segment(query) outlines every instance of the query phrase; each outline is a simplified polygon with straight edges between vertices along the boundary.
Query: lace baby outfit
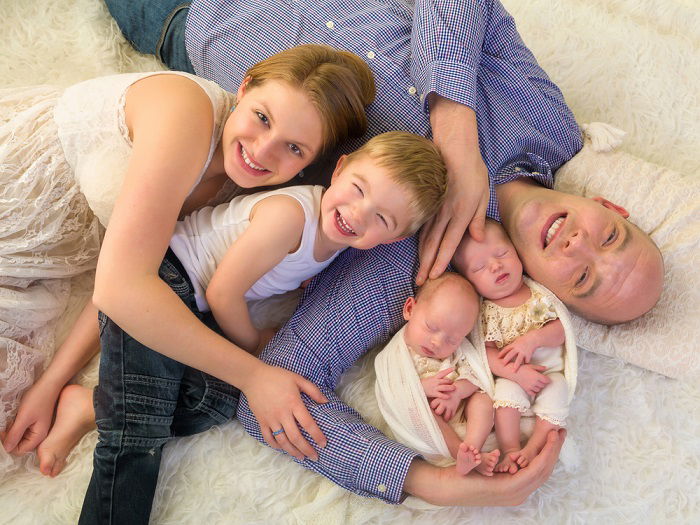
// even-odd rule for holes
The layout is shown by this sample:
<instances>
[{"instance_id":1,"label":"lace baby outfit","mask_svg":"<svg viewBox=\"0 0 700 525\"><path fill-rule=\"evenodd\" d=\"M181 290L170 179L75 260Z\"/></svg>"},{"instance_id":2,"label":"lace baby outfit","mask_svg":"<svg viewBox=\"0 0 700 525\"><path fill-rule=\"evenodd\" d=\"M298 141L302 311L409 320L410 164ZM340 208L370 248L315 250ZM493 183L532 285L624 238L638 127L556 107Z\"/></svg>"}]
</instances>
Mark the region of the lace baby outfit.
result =
<instances>
[{"instance_id":1,"label":"lace baby outfit","mask_svg":"<svg viewBox=\"0 0 700 525\"><path fill-rule=\"evenodd\" d=\"M126 90L136 81L154 74L181 74L198 83L211 99L215 125L211 140L208 164L221 135L223 127L234 97L211 82L183 73L157 72L109 76L85 81L63 90L55 87L12 88L0 90L0 430L4 429L16 410L22 393L30 386L54 350L53 333L56 321L65 308L70 291L69 277L95 269L103 232L122 184L131 150L124 114ZM236 188L232 183L220 191L212 203L227 201ZM4 463L0 456L0 472Z\"/></svg>"},{"instance_id":2,"label":"lace baby outfit","mask_svg":"<svg viewBox=\"0 0 700 525\"><path fill-rule=\"evenodd\" d=\"M231 202L212 207L206 207L194 212L176 224L170 247L184 267L193 285L197 307L202 313L211 310L206 300L206 289L218 266L227 253L229 248L250 225L250 216L255 205L266 198L277 195L285 195L295 199L303 208L305 216L305 222L299 247L293 252L288 254L277 264L256 281L245 294L246 301L258 300L299 288L302 282L320 272L332 262L340 251L321 262L314 259L314 249L321 209L321 200L324 190L323 186L303 185L235 197Z\"/></svg>"},{"instance_id":3,"label":"lace baby outfit","mask_svg":"<svg viewBox=\"0 0 700 525\"><path fill-rule=\"evenodd\" d=\"M569 395L567 381L564 375L564 346L537 348L533 353L530 364L546 366L544 373L552 381L540 391L533 401L518 384L511 380L499 377L495 381L494 407L515 407L523 414L529 415L534 414L556 425L564 426L568 413ZM549 322L559 318L554 302L541 291L530 286L531 296L525 303L512 308L500 306L489 300L484 299L481 307L480 324L483 341L493 341L500 350L525 333L540 328Z\"/></svg>"}]
</instances>

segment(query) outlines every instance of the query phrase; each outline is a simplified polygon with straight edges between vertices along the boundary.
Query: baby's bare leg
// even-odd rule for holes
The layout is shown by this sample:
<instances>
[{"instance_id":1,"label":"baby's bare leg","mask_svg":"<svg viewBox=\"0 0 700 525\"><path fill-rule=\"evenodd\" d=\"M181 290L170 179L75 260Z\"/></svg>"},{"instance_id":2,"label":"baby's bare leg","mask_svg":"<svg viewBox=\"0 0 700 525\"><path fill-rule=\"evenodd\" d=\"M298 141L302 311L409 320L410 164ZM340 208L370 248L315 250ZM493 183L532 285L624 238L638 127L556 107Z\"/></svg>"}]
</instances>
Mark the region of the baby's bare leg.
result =
<instances>
[{"instance_id":1,"label":"baby's bare leg","mask_svg":"<svg viewBox=\"0 0 700 525\"><path fill-rule=\"evenodd\" d=\"M519 467L523 468L527 466L530 462L543 448L550 430L562 428L537 416L533 432L527 443L519 453L519 456L516 461Z\"/></svg>"},{"instance_id":2,"label":"baby's bare leg","mask_svg":"<svg viewBox=\"0 0 700 525\"><path fill-rule=\"evenodd\" d=\"M518 468L516 461L519 456L520 450L520 413L517 408L507 407L498 407L495 412L495 425L496 435L501 451L501 459L495 468L495 472L507 472L513 474L517 472Z\"/></svg>"},{"instance_id":3,"label":"baby's bare leg","mask_svg":"<svg viewBox=\"0 0 700 525\"><path fill-rule=\"evenodd\" d=\"M465 407L465 416L467 420L465 438L463 442L467 449L471 446L477 451L481 450L486 439L494 424L494 415L493 402L489 396L481 392L476 392L467 399ZM484 475L491 476L500 454L499 450L497 449L486 453L481 453L481 462L476 466L476 470Z\"/></svg>"},{"instance_id":4,"label":"baby's bare leg","mask_svg":"<svg viewBox=\"0 0 700 525\"><path fill-rule=\"evenodd\" d=\"M72 384L64 387L60 394L57 406L55 420L47 436L36 448L42 474L53 477L60 473L65 465L68 455L80 439L89 431L95 428L95 415L92 400L92 390L79 385Z\"/></svg>"},{"instance_id":5,"label":"baby's bare leg","mask_svg":"<svg viewBox=\"0 0 700 525\"><path fill-rule=\"evenodd\" d=\"M460 474L465 475L476 467L481 461L481 456L478 449L471 446L466 446L460 439L452 427L441 417L433 414L445 440L451 455L456 461L456 469Z\"/></svg>"}]
</instances>

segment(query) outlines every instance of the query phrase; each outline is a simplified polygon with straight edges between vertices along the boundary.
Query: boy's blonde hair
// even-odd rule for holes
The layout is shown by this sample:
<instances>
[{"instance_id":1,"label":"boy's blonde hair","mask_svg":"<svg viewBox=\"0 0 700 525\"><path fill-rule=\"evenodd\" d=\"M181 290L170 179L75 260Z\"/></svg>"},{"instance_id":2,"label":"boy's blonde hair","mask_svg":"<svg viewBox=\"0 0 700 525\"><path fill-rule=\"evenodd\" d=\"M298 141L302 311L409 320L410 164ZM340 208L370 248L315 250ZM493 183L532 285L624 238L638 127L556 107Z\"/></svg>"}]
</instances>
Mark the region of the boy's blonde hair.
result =
<instances>
[{"instance_id":1,"label":"boy's blonde hair","mask_svg":"<svg viewBox=\"0 0 700 525\"><path fill-rule=\"evenodd\" d=\"M345 140L362 136L367 128L365 106L372 102L375 96L375 87L373 75L367 64L352 52L338 50L326 45L304 44L275 54L251 67L246 73L249 89L258 86L269 80L282 81L304 92L321 116L323 128L323 143L319 156L333 149Z\"/></svg>"},{"instance_id":2,"label":"boy's blonde hair","mask_svg":"<svg viewBox=\"0 0 700 525\"><path fill-rule=\"evenodd\" d=\"M414 233L437 212L444 200L447 189L447 169L436 145L431 141L421 136L412 133L400 131L392 131L375 136L346 158L346 165L360 157L366 155L382 167L388 170L394 182L408 190L412 196L411 203L413 219L408 230L401 235L409 235Z\"/></svg>"}]
</instances>

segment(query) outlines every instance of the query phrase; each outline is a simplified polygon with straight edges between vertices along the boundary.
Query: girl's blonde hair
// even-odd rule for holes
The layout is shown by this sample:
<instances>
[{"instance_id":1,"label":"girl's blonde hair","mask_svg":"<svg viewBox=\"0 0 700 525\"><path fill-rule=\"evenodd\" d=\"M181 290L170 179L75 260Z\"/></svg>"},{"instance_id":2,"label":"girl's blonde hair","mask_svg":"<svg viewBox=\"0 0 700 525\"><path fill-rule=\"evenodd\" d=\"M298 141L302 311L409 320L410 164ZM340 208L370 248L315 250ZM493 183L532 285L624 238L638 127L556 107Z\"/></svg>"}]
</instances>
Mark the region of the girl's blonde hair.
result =
<instances>
[{"instance_id":1,"label":"girl's blonde hair","mask_svg":"<svg viewBox=\"0 0 700 525\"><path fill-rule=\"evenodd\" d=\"M253 66L245 74L250 77L248 85L251 89L269 80L282 81L303 91L321 115L323 128L323 144L319 155L329 152L345 140L362 136L367 128L365 106L372 102L375 96L375 86L372 72L365 62L356 55L350 52L338 50L326 45L305 44L277 53Z\"/></svg>"}]
</instances>

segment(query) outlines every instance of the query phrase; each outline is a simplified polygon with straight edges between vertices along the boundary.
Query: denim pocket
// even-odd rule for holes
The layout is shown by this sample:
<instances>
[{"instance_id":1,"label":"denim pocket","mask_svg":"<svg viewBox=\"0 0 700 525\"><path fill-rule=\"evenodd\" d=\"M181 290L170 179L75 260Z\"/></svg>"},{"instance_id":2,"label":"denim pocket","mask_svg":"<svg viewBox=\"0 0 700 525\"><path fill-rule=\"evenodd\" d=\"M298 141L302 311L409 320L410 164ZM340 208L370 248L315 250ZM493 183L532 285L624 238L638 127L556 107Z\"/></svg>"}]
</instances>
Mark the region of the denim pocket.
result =
<instances>
[{"instance_id":1,"label":"denim pocket","mask_svg":"<svg viewBox=\"0 0 700 525\"><path fill-rule=\"evenodd\" d=\"M106 315L102 312L98 310L98 324L99 334L101 337L103 333L108 319Z\"/></svg>"}]
</instances>

